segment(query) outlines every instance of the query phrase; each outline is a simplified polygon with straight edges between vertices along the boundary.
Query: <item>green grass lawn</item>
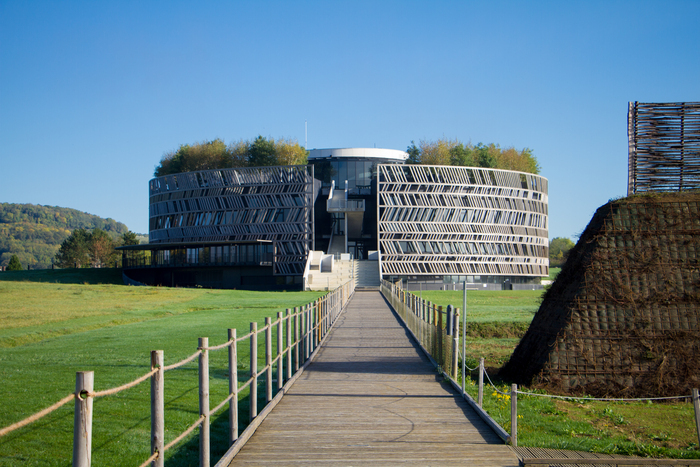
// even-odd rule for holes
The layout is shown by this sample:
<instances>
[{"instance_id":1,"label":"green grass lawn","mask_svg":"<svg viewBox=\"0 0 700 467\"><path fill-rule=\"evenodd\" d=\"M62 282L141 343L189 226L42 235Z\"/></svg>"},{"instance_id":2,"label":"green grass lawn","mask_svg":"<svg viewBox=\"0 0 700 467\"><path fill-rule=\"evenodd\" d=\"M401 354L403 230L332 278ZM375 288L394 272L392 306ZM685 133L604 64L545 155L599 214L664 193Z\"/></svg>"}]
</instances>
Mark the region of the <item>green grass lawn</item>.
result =
<instances>
[{"instance_id":1,"label":"green grass lawn","mask_svg":"<svg viewBox=\"0 0 700 467\"><path fill-rule=\"evenodd\" d=\"M258 292L121 286L91 277L89 271L75 271L69 275L60 270L52 279L50 270L43 273L40 282L32 282L37 276L26 272L24 282L19 274L0 273L0 389L0 428L14 423L52 404L74 391L76 371L95 371L95 390L99 391L126 383L150 371L150 350L163 350L166 366L196 352L198 337L209 337L210 346L226 342L228 328L236 328L239 335L246 334L252 321L263 327L265 317L275 317L278 311L308 303L320 296L322 292ZM147 382L117 395L94 400L93 466L138 465L150 455L150 386ZM30 465L53 466L70 465L72 450L73 404L69 404L50 415L0 439L0 466ZM198 391L197 360L185 367L165 373L166 444L198 418ZM225 398L228 392L227 351L210 353L211 408ZM198 441L196 430L186 441L166 454L167 466L197 465ZM212 455L215 460L225 452L228 418L225 410L216 415L212 428ZM249 378L248 345L239 344L239 380ZM248 421L246 402L241 404L241 422ZM261 346L259 366L264 366L264 353Z\"/></svg>"},{"instance_id":2,"label":"green grass lawn","mask_svg":"<svg viewBox=\"0 0 700 467\"><path fill-rule=\"evenodd\" d=\"M479 290L473 291L467 290L467 321L471 323L497 322L510 323L517 322L529 324L538 310L543 290L503 291L487 291ZM422 291L422 298L445 308L450 304L461 309L463 305L463 291ZM421 293L414 292L417 296Z\"/></svg>"},{"instance_id":3,"label":"green grass lawn","mask_svg":"<svg viewBox=\"0 0 700 467\"><path fill-rule=\"evenodd\" d=\"M67 270L0 273L0 428L10 424L49 406L74 390L76 371L95 371L95 389L99 391L129 382L150 370L150 350L164 350L166 366L196 352L198 337L209 337L211 346L226 341L226 328L237 328L239 335L247 333L252 320L262 327L266 316L313 301L321 292L258 292L121 286L115 270ZM662 404L589 402L578 399L556 400L522 396L519 401L519 445L627 454L678 457L699 457L691 403L666 403ZM467 322L467 364L473 368L483 355L492 375L509 357L538 309L542 291L468 291ZM150 453L150 387L147 381L135 388L111 397L95 399L93 430L93 466L139 465ZM0 439L0 465L70 466L72 451L73 403L34 423ZM173 439L198 417L197 361L165 374L166 443ZM226 397L228 389L226 350L210 353L211 408ZM173 467L198 465L198 430L166 454L166 465ZM212 451L213 463L226 451L227 415L225 409L212 418ZM496 420L509 431L509 400L487 388L484 405ZM462 307L462 292L424 290L423 297L438 304ZM240 344L239 381L249 378L248 346ZM240 409L241 430L248 418L248 404L244 392ZM472 381L467 390L476 397L476 387ZM505 383L495 380L501 390L506 391ZM264 400L262 385L258 395ZM259 366L263 365L261 346Z\"/></svg>"},{"instance_id":4,"label":"green grass lawn","mask_svg":"<svg viewBox=\"0 0 700 467\"><path fill-rule=\"evenodd\" d=\"M518 395L518 446L575 450L646 457L700 458L693 406L690 402L654 403L644 401L636 402L605 402L571 398L564 400ZM507 394L511 386L495 381L501 394L488 385L484 390L484 408L506 431L510 432L510 398ZM476 399L478 389L475 374L473 379L468 379L467 391Z\"/></svg>"}]
</instances>

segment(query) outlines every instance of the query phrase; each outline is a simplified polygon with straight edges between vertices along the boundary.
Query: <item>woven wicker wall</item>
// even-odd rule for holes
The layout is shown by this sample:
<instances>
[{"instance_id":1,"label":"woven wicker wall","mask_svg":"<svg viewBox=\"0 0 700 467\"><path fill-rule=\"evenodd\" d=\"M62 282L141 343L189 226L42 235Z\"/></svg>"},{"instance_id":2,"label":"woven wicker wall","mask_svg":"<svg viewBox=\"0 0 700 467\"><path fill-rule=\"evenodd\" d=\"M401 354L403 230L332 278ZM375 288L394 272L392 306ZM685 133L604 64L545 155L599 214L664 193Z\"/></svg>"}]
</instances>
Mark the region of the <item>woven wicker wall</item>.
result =
<instances>
[{"instance_id":1,"label":"woven wicker wall","mask_svg":"<svg viewBox=\"0 0 700 467\"><path fill-rule=\"evenodd\" d=\"M689 394L692 387L699 387L700 374L700 193L637 196L609 203L599 208L574 249L558 278L547 293L528 331L502 372L503 376L521 384L535 384L566 393L585 393L594 395L645 396Z\"/></svg>"},{"instance_id":2,"label":"woven wicker wall","mask_svg":"<svg viewBox=\"0 0 700 467\"><path fill-rule=\"evenodd\" d=\"M650 103L630 102L628 112L629 166L628 195L652 191L679 191L700 188L700 102L662 103Z\"/></svg>"}]
</instances>

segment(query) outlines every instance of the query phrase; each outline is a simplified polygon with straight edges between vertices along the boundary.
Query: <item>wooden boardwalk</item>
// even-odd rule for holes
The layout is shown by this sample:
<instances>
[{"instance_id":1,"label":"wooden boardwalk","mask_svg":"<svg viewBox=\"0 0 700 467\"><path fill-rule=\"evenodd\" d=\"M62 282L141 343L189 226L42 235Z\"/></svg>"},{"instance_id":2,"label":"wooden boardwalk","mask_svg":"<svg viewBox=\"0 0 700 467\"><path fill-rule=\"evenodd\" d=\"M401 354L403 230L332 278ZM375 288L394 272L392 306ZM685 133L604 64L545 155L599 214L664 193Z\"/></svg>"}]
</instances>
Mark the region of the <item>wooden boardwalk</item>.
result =
<instances>
[{"instance_id":1,"label":"wooden boardwalk","mask_svg":"<svg viewBox=\"0 0 700 467\"><path fill-rule=\"evenodd\" d=\"M518 466L518 458L490 429L456 392L447 384L441 383L427 359L412 341L378 291L357 291L314 361L300 377L233 460L231 466L258 465L342 465L346 466L373 465L435 466L439 465L502 466Z\"/></svg>"}]
</instances>

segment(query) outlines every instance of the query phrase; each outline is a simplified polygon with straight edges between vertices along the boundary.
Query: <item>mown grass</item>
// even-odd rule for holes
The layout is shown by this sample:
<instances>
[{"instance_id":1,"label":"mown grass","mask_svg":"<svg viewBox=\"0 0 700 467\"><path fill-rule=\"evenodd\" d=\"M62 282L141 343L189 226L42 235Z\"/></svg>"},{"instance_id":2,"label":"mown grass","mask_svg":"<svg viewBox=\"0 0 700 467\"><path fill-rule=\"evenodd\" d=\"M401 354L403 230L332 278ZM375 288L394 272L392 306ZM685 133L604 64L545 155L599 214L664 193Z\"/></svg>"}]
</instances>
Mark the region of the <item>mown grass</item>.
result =
<instances>
[{"instance_id":1,"label":"mown grass","mask_svg":"<svg viewBox=\"0 0 700 467\"><path fill-rule=\"evenodd\" d=\"M495 291L467 290L467 321L471 323L497 322L510 323L517 322L529 324L538 309L543 290ZM445 308L450 304L461 309L463 304L463 291L422 291L422 298ZM416 295L421 294L414 291Z\"/></svg>"},{"instance_id":2,"label":"mown grass","mask_svg":"<svg viewBox=\"0 0 700 467\"><path fill-rule=\"evenodd\" d=\"M50 405L74 390L76 371L94 371L96 391L127 383L150 370L150 350L163 350L167 366L196 352L198 337L209 337L212 346L226 341L228 328L236 328L239 335L247 334L251 321L263 326L265 317L275 317L278 311L310 302L321 295L317 292L261 292L92 285L88 272L80 271L62 284L59 273L51 281L50 272L42 276L43 283L21 281L15 273L10 281L0 272L0 380L0 428L16 422ZM94 400L93 466L138 465L149 456L150 448L150 386L147 382L119 394ZM0 466L26 465L59 466L69 465L72 453L73 406L69 404L47 417L0 439ZM198 419L197 360L165 375L166 421L166 444ZM211 408L228 394L227 352L210 353ZM167 466L197 465L198 448L196 432L166 455ZM227 414L223 411L216 415L213 425L212 457L216 459L226 451ZM239 381L249 378L249 345L239 344ZM248 420L247 401L240 406L241 427ZM258 366L264 366L263 342L261 338ZM258 392L264 400L264 389Z\"/></svg>"}]
</instances>

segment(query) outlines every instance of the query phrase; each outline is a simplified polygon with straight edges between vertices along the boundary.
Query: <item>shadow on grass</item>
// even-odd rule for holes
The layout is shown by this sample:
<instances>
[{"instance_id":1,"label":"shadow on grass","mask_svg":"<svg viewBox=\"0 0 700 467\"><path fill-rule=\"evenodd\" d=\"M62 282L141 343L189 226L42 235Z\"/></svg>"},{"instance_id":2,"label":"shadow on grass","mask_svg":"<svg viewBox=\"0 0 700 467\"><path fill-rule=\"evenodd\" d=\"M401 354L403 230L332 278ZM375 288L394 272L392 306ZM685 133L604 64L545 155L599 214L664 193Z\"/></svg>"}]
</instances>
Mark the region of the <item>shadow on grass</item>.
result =
<instances>
[{"instance_id":1,"label":"shadow on grass","mask_svg":"<svg viewBox=\"0 0 700 467\"><path fill-rule=\"evenodd\" d=\"M0 281L31 282L39 282L69 284L110 284L123 285L122 274L122 270L118 268L104 268L100 269L82 268L72 268L66 269L50 270L8 271L0 272Z\"/></svg>"}]
</instances>

